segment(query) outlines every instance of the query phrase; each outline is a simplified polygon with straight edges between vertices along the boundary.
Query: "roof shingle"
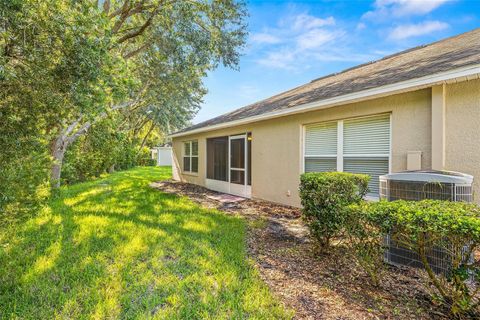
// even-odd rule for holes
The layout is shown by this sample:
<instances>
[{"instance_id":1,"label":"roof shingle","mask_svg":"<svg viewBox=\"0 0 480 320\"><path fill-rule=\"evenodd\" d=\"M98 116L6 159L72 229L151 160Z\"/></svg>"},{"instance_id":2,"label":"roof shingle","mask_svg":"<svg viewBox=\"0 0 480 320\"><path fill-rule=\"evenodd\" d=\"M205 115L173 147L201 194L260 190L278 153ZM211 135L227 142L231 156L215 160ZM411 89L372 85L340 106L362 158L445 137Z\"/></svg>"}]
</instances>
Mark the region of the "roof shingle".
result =
<instances>
[{"instance_id":1,"label":"roof shingle","mask_svg":"<svg viewBox=\"0 0 480 320\"><path fill-rule=\"evenodd\" d=\"M480 28L427 45L417 47L388 56L379 60L357 66L340 72L316 79L311 82L247 106L238 109L192 126L178 132L179 133L237 120L294 107L315 101L319 101L361 91L430 75L480 63Z\"/></svg>"}]
</instances>

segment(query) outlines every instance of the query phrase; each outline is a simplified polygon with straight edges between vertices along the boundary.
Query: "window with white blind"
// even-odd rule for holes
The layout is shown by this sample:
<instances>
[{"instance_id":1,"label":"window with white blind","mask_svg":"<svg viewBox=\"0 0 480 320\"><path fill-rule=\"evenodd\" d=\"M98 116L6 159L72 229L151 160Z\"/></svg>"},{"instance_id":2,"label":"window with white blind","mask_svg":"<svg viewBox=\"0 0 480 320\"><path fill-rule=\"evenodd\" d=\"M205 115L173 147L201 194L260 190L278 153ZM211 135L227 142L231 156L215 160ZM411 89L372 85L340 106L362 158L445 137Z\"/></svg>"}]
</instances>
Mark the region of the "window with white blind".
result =
<instances>
[{"instance_id":1,"label":"window with white blind","mask_svg":"<svg viewBox=\"0 0 480 320\"><path fill-rule=\"evenodd\" d=\"M377 196L379 188L378 176L389 173L390 149L390 114L350 119L332 122L315 124L305 126L305 172L338 171L367 174L371 176L369 187L371 196Z\"/></svg>"},{"instance_id":2,"label":"window with white blind","mask_svg":"<svg viewBox=\"0 0 480 320\"><path fill-rule=\"evenodd\" d=\"M337 171L337 122L331 122L329 123L324 123L309 125L306 127L305 136L305 172L331 171Z\"/></svg>"},{"instance_id":3,"label":"window with white blind","mask_svg":"<svg viewBox=\"0 0 480 320\"><path fill-rule=\"evenodd\" d=\"M183 165L183 171L189 173L198 173L198 142L197 140L193 140L191 141L185 141L184 144Z\"/></svg>"}]
</instances>

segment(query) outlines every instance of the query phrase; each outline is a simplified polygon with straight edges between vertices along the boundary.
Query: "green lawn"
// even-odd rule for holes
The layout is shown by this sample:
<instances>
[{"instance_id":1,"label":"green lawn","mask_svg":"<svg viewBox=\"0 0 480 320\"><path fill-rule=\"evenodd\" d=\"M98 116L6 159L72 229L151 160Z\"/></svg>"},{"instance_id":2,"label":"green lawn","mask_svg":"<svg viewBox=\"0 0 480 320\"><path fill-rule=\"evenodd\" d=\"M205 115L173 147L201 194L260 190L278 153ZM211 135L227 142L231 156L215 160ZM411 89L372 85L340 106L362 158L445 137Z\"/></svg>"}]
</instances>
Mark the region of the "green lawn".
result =
<instances>
[{"instance_id":1,"label":"green lawn","mask_svg":"<svg viewBox=\"0 0 480 320\"><path fill-rule=\"evenodd\" d=\"M147 186L150 182L170 178L170 169L149 167L116 173L94 181L63 188L58 196L34 218L5 230L0 230L0 317L30 319L73 318L141 318L194 319L289 318L289 314L269 292L246 256L245 241L245 221L241 218L202 208L185 198L164 194Z\"/></svg>"}]
</instances>

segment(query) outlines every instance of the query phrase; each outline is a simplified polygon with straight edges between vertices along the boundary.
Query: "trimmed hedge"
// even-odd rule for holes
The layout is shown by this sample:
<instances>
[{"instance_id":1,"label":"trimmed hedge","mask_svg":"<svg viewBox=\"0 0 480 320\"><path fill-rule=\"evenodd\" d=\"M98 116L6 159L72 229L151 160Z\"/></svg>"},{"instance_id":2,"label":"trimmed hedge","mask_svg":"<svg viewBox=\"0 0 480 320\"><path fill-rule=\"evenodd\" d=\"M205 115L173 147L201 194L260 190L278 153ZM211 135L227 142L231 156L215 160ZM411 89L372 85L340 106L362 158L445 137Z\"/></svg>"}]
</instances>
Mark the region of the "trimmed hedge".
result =
<instances>
[{"instance_id":1,"label":"trimmed hedge","mask_svg":"<svg viewBox=\"0 0 480 320\"><path fill-rule=\"evenodd\" d=\"M456 316L480 316L478 308L480 304L479 294L480 290L480 260L478 255L474 255L474 261L469 263L468 258L474 253L480 251L480 208L476 205L471 203L440 201L436 200L408 201L399 200L392 202L381 201L374 203L363 203L353 211L361 214L354 222L357 227L353 230L377 230L370 235L379 236L389 233L397 243L418 253L431 283L426 283L427 287L433 285L436 290L436 298L448 306L452 314ZM435 274L430 265L427 256L434 246L443 248L448 251L452 262L451 271L447 274ZM360 238L355 239L363 245L376 243L380 246L371 252L380 252L381 241L373 242L371 237ZM473 283L467 284L467 280L473 279ZM357 236L353 232L352 237Z\"/></svg>"},{"instance_id":2,"label":"trimmed hedge","mask_svg":"<svg viewBox=\"0 0 480 320\"><path fill-rule=\"evenodd\" d=\"M366 175L337 172L321 172L319 173L306 173L301 175L300 192L301 202L303 206L303 217L307 224L311 233L319 242L321 251L327 251L330 246L331 239L337 237L344 231L345 223L350 212L348 207L353 204L358 203L362 200L368 191L368 184L370 177Z\"/></svg>"},{"instance_id":3,"label":"trimmed hedge","mask_svg":"<svg viewBox=\"0 0 480 320\"><path fill-rule=\"evenodd\" d=\"M423 283L429 289L434 288L434 298L448 307L452 315L457 318L473 317L480 319L480 207L470 203L429 200L418 201L368 202L362 201L368 190L369 176L356 174L333 172L307 173L301 176L300 195L303 208L303 217L307 224L313 237L317 239L323 252L328 250L332 239L342 236L347 239L351 250L360 266L368 273L374 285L380 285L382 277L384 246L384 236L389 233L396 243L417 253L425 268L429 280ZM441 247L448 252L451 265L448 274L438 274L434 272L427 257L434 247ZM468 260L473 255L473 261Z\"/></svg>"}]
</instances>

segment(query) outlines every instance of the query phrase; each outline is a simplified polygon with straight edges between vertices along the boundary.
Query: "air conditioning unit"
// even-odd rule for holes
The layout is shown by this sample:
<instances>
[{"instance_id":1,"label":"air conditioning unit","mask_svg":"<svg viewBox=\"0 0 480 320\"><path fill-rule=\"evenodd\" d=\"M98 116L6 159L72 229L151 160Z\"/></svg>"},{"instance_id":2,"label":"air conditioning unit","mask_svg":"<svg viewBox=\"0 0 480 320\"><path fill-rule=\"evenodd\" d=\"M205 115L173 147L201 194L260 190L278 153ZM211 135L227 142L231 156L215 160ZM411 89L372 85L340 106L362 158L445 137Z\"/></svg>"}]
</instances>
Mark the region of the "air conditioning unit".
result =
<instances>
[{"instance_id":1,"label":"air conditioning unit","mask_svg":"<svg viewBox=\"0 0 480 320\"><path fill-rule=\"evenodd\" d=\"M408 171L379 176L380 184L380 199L385 199L389 201L400 200L406 200L417 201L427 199L454 201L458 201L473 202L473 176L457 172L447 171Z\"/></svg>"},{"instance_id":2,"label":"air conditioning unit","mask_svg":"<svg viewBox=\"0 0 480 320\"><path fill-rule=\"evenodd\" d=\"M458 201L473 202L473 176L457 172L445 171L408 171L380 176L380 199L384 199L388 201L403 200L417 201L426 199L430 199L450 201ZM419 258L418 254L396 243L389 234L385 238L385 244L387 248L385 255L385 262L395 265L403 265L413 267L422 268L423 265ZM451 265L450 260L451 257L445 249L440 246L433 246L430 251L428 257L428 261L434 272L439 273L447 273Z\"/></svg>"}]
</instances>

